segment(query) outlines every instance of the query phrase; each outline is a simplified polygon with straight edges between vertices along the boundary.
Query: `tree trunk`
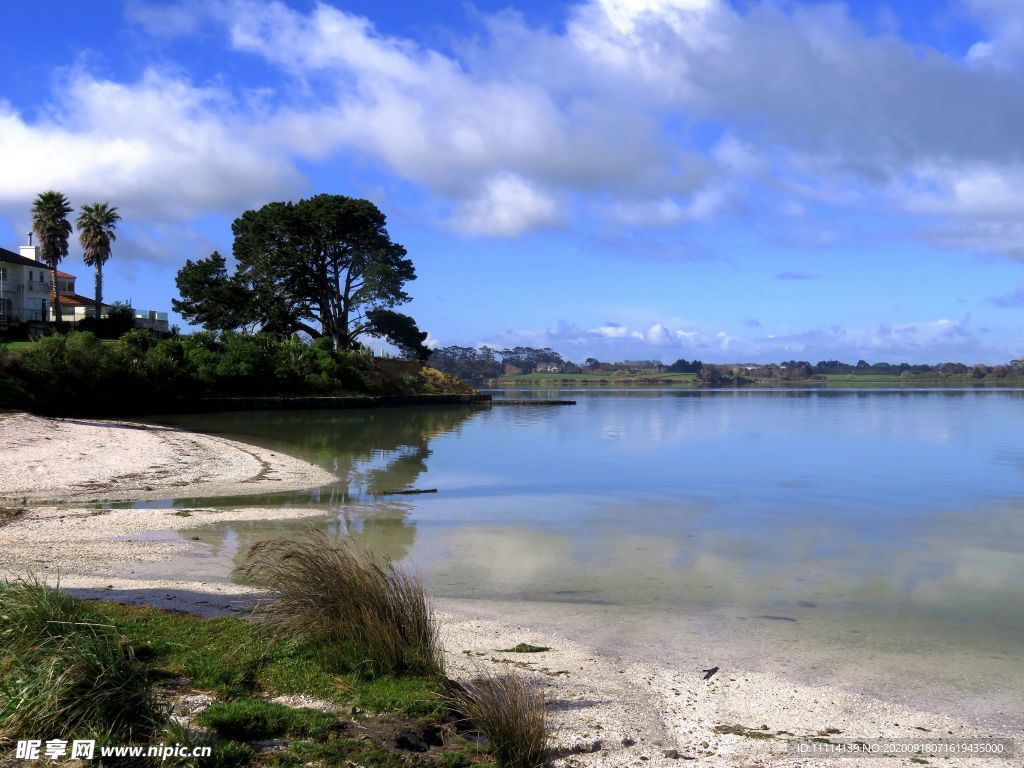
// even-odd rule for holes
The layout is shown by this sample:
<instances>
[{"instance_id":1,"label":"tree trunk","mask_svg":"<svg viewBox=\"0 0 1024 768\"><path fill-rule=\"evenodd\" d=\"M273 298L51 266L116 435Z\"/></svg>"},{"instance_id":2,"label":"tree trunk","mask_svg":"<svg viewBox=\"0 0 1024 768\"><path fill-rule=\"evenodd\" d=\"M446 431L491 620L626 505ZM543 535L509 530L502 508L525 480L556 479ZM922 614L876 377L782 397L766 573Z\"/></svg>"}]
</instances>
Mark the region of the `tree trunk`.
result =
<instances>
[{"instance_id":1,"label":"tree trunk","mask_svg":"<svg viewBox=\"0 0 1024 768\"><path fill-rule=\"evenodd\" d=\"M102 294L102 265L97 261L95 272L95 318L98 322L101 318Z\"/></svg>"},{"instance_id":2,"label":"tree trunk","mask_svg":"<svg viewBox=\"0 0 1024 768\"><path fill-rule=\"evenodd\" d=\"M54 322L59 326L62 322L61 304L57 279L57 271L56 264L51 263L50 267L51 277L51 283L53 295Z\"/></svg>"}]
</instances>

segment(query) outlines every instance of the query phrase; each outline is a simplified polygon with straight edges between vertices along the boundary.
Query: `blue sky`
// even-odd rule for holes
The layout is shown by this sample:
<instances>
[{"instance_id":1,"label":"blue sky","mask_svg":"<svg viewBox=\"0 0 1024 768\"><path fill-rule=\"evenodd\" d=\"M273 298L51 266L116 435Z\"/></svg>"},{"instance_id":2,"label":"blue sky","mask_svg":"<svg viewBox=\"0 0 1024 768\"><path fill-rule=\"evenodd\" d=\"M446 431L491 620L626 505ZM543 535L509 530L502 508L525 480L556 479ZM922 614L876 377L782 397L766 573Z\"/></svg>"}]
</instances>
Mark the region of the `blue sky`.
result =
<instances>
[{"instance_id":1,"label":"blue sky","mask_svg":"<svg viewBox=\"0 0 1024 768\"><path fill-rule=\"evenodd\" d=\"M789 0L581 0L577 2L307 2L98 0L88 3L10 0L3 5L7 41L0 53L0 245L22 244L34 194L55 187L76 205L110 199L125 217L107 274L106 299L131 299L137 307L169 309L175 271L187 259L231 250L230 221L247 208L324 191L370 198L388 215L392 237L407 247L419 273L408 308L435 343L550 346L572 358L755 361L790 359L994 363L1024 356L1024 7L1018 0L862 0L845 4ZM75 251L65 268L87 276Z\"/></svg>"}]
</instances>

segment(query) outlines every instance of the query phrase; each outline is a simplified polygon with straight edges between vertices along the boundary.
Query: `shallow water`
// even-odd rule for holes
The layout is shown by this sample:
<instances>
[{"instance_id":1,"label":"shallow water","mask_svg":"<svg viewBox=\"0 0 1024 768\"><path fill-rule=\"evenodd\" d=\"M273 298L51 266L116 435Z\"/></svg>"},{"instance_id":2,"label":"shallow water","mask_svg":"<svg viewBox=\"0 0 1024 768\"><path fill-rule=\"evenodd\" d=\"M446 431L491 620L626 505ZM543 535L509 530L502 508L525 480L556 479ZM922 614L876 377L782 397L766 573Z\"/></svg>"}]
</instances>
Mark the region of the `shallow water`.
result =
<instances>
[{"instance_id":1,"label":"shallow water","mask_svg":"<svg viewBox=\"0 0 1024 768\"><path fill-rule=\"evenodd\" d=\"M1024 697L1024 483L1024 392L1017 390L721 390L559 391L578 400L575 407L417 408L330 412L231 413L160 420L280 450L324 465L342 480L323 489L253 498L182 500L177 505L274 504L316 506L325 513L313 523L353 538L380 553L414 563L435 595L506 605L511 601L522 616L551 627L575 621L601 644L685 660L713 650L749 665L766 659L872 692L902 691L910 700L930 696L936 708L958 710L967 704L987 720L1015 723ZM269 535L296 535L310 523L262 522L217 525L187 532L207 545L209 557L188 564L190 577L226 578L246 544ZM374 493L413 488L439 490L436 494L378 497ZM686 654L672 639L686 633ZM513 397L549 394L515 391ZM174 576L172 563L159 573Z\"/></svg>"}]
</instances>

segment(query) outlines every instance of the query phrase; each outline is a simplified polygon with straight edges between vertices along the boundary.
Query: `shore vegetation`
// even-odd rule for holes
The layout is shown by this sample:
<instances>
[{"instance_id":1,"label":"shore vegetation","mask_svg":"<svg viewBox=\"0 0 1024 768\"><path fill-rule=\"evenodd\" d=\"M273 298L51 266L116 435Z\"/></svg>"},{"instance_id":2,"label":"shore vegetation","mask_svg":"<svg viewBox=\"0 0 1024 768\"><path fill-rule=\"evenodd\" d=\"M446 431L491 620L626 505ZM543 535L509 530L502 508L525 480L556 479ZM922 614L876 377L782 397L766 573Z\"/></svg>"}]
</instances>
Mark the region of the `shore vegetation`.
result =
<instances>
[{"instance_id":1,"label":"shore vegetation","mask_svg":"<svg viewBox=\"0 0 1024 768\"><path fill-rule=\"evenodd\" d=\"M498 350L487 347L446 346L433 349L428 361L432 367L477 386L685 386L708 387L742 386L815 387L842 386L1024 386L1024 359L996 365L949 362L934 365L859 361L853 364L830 360L816 362L790 360L777 363L746 363L716 364L681 358L672 363L653 360L602 361L591 357L580 363L567 360L550 348L518 347Z\"/></svg>"},{"instance_id":2,"label":"shore vegetation","mask_svg":"<svg viewBox=\"0 0 1024 768\"><path fill-rule=\"evenodd\" d=\"M387 768L413 764L427 768L470 768L477 765L522 766L505 760L506 748L470 737L470 732L496 733L489 724L468 722L451 710L447 695L456 685L437 674L407 670L399 674L370 673L358 664L343 672L321 649L317 633L269 633L261 622L238 616L205 617L141 606L77 599L60 589L29 580L0 582L0 759L12 751L18 739L96 739L97 747L156 743L211 747L210 759L139 759L132 764L152 768L160 765L233 766L369 765ZM520 702L509 700L507 710L512 718Z\"/></svg>"},{"instance_id":3,"label":"shore vegetation","mask_svg":"<svg viewBox=\"0 0 1024 768\"><path fill-rule=\"evenodd\" d=\"M458 381L423 366L417 361L375 358L366 351L335 350L329 340L318 339L308 343L297 338L281 339L267 333L205 332L163 338L145 330L135 330L108 344L89 331L46 337L11 350L0 350L0 407L31 409L40 403L129 407L136 403L151 410L178 399L224 397L471 393L471 389Z\"/></svg>"},{"instance_id":4,"label":"shore vegetation","mask_svg":"<svg viewBox=\"0 0 1024 768\"><path fill-rule=\"evenodd\" d=\"M311 643L327 668L338 672L358 671L369 676L411 674L440 679L444 668L436 621L419 579L391 562L378 560L371 552L357 552L349 542L333 542L323 533L315 530L302 540L274 539L253 544L240 571L242 580L268 589L270 600L260 606L258 613L270 627L290 637L300 637Z\"/></svg>"}]
</instances>

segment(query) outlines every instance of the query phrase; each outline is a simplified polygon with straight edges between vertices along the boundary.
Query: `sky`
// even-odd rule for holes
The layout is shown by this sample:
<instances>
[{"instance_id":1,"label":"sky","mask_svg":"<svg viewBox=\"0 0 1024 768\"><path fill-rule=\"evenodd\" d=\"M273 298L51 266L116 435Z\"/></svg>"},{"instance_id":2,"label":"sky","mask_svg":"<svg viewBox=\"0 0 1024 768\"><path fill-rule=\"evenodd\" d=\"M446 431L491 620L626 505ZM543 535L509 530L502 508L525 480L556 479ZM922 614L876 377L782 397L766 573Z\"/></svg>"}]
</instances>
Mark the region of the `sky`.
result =
<instances>
[{"instance_id":1,"label":"sky","mask_svg":"<svg viewBox=\"0 0 1024 768\"><path fill-rule=\"evenodd\" d=\"M716 362L811 360L999 363L1024 356L1024 4L1018 0L772 0L435 0L428 2L198 0L4 0L5 44L0 50L0 246L14 249L25 242L34 195L57 188L76 206L108 199L124 216L106 275L105 300L131 300L136 308L168 310L183 261L231 251L231 221L247 209L324 192L369 198L387 215L390 235L407 248L418 272L406 309L438 345L549 346L571 359L698 359ZM80 292L89 293L92 283L75 244L63 268L80 276Z\"/></svg>"}]
</instances>

